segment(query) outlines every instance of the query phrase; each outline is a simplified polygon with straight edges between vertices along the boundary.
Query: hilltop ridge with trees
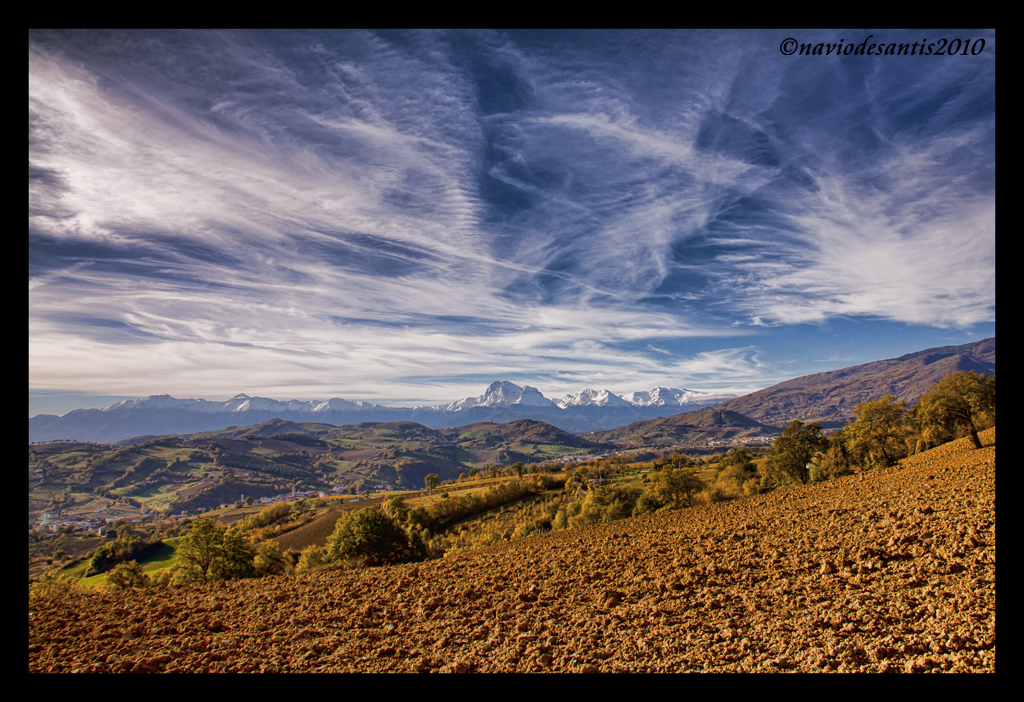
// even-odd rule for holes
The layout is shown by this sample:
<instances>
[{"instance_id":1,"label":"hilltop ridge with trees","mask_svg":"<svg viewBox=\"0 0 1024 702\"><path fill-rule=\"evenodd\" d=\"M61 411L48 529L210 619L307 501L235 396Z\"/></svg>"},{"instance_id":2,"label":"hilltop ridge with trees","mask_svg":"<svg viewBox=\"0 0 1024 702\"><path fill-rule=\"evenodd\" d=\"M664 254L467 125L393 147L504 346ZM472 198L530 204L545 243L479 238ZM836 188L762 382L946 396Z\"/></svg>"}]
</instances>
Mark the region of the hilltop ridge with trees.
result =
<instances>
[{"instance_id":1,"label":"hilltop ridge with trees","mask_svg":"<svg viewBox=\"0 0 1024 702\"><path fill-rule=\"evenodd\" d=\"M901 460L899 464L725 502L705 504L508 541L438 560L236 581L229 584L198 582L159 590L128 587L117 594L77 592L59 577L41 581L30 595L29 672L384 672L388 671L511 672L830 672L995 672L995 429L978 432L984 448L975 450L968 435ZM736 454L730 468L747 464Z\"/></svg>"},{"instance_id":2,"label":"hilltop ridge with trees","mask_svg":"<svg viewBox=\"0 0 1024 702\"><path fill-rule=\"evenodd\" d=\"M961 345L930 348L898 357L795 378L750 394L724 401L711 407L718 409L735 411L764 424L784 426L794 419L806 422L820 422L824 428L840 426L853 419L855 406L891 394L898 400L912 402L945 376L953 372L962 371L985 375L995 375L995 336L984 340Z\"/></svg>"}]
</instances>

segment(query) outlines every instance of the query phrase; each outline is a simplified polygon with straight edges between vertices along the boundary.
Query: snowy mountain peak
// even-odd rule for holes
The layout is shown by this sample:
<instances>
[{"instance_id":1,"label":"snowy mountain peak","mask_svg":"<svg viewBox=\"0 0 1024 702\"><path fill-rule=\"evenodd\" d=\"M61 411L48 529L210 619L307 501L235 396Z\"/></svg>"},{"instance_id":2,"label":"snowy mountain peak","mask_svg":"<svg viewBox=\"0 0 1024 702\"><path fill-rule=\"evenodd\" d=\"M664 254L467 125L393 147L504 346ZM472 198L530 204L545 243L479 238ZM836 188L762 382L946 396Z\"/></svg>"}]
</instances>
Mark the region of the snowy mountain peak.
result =
<instances>
[{"instance_id":1,"label":"snowy mountain peak","mask_svg":"<svg viewBox=\"0 0 1024 702\"><path fill-rule=\"evenodd\" d=\"M538 389L528 386L523 388L508 381L494 381L481 396L471 397L446 405L434 406L445 411L455 412L475 407L503 408L513 406L546 406L555 407L554 403L543 396Z\"/></svg>"},{"instance_id":2,"label":"snowy mountain peak","mask_svg":"<svg viewBox=\"0 0 1024 702\"><path fill-rule=\"evenodd\" d=\"M554 402L544 396L538 389L527 385L523 389L519 398L512 404L521 406L544 407L552 407L556 406Z\"/></svg>"},{"instance_id":3,"label":"snowy mountain peak","mask_svg":"<svg viewBox=\"0 0 1024 702\"><path fill-rule=\"evenodd\" d=\"M183 401L166 394L148 396L139 400L132 401L128 401L129 405L134 402L134 407L150 409L161 409L176 406Z\"/></svg>"},{"instance_id":4,"label":"snowy mountain peak","mask_svg":"<svg viewBox=\"0 0 1024 702\"><path fill-rule=\"evenodd\" d=\"M732 395L716 395L706 392L685 389L667 388L658 386L648 391L631 392L622 397L633 406L642 407L675 407L691 405L707 405L732 397Z\"/></svg>"},{"instance_id":5,"label":"snowy mountain peak","mask_svg":"<svg viewBox=\"0 0 1024 702\"><path fill-rule=\"evenodd\" d=\"M311 411L315 413L319 412L338 411L356 411L360 409L364 403L360 401L351 401L340 398L332 398L324 402L315 402Z\"/></svg>"},{"instance_id":6,"label":"snowy mountain peak","mask_svg":"<svg viewBox=\"0 0 1024 702\"><path fill-rule=\"evenodd\" d=\"M508 381L496 381L489 386L484 394L480 399L480 404L484 406L493 407L505 407L517 401L521 396L524 389Z\"/></svg>"},{"instance_id":7,"label":"snowy mountain peak","mask_svg":"<svg viewBox=\"0 0 1024 702\"><path fill-rule=\"evenodd\" d=\"M585 388L578 393L566 395L558 404L560 408L592 406L603 407L629 407L630 403L617 395L607 390L596 391L591 388Z\"/></svg>"}]
</instances>

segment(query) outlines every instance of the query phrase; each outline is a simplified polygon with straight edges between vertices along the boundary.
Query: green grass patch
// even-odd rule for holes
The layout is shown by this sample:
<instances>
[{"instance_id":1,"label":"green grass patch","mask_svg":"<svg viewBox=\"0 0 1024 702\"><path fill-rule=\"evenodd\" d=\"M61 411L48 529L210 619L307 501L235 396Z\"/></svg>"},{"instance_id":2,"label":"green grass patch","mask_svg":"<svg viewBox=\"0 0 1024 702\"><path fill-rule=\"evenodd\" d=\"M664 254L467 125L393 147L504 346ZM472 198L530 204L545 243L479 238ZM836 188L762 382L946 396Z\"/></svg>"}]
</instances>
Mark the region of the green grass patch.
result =
<instances>
[{"instance_id":1,"label":"green grass patch","mask_svg":"<svg viewBox=\"0 0 1024 702\"><path fill-rule=\"evenodd\" d=\"M157 459L172 462L178 457L183 461L187 460L194 449L188 448L181 448L157 446L145 449L145 454Z\"/></svg>"},{"instance_id":2,"label":"green grass patch","mask_svg":"<svg viewBox=\"0 0 1024 702\"><path fill-rule=\"evenodd\" d=\"M88 567L88 559L71 564L61 569L61 573L74 577L81 578L83 577L85 572Z\"/></svg>"},{"instance_id":3,"label":"green grass patch","mask_svg":"<svg viewBox=\"0 0 1024 702\"><path fill-rule=\"evenodd\" d=\"M80 462L84 463L90 454L84 451L69 451L69 452L57 454L51 456L47 456L47 461L63 467L67 467Z\"/></svg>"},{"instance_id":4,"label":"green grass patch","mask_svg":"<svg viewBox=\"0 0 1024 702\"><path fill-rule=\"evenodd\" d=\"M395 447L408 451L415 451L432 446L429 442L417 440L408 440L406 441L396 442Z\"/></svg>"},{"instance_id":5,"label":"green grass patch","mask_svg":"<svg viewBox=\"0 0 1024 702\"><path fill-rule=\"evenodd\" d=\"M720 471L712 467L697 471L697 477L710 485L714 484Z\"/></svg>"},{"instance_id":6,"label":"green grass patch","mask_svg":"<svg viewBox=\"0 0 1024 702\"><path fill-rule=\"evenodd\" d=\"M536 452L542 456L548 456L557 457L565 455L572 455L579 452L579 448L560 445L548 444L536 445Z\"/></svg>"},{"instance_id":7,"label":"green grass patch","mask_svg":"<svg viewBox=\"0 0 1024 702\"><path fill-rule=\"evenodd\" d=\"M448 468L453 467L453 462L449 459L430 454L424 453L417 451L408 451L401 457L408 458Z\"/></svg>"},{"instance_id":8,"label":"green grass patch","mask_svg":"<svg viewBox=\"0 0 1024 702\"><path fill-rule=\"evenodd\" d=\"M331 446L344 449L354 449L357 447L368 448L363 440L350 438L346 438L342 439L329 439L324 441Z\"/></svg>"},{"instance_id":9,"label":"green grass patch","mask_svg":"<svg viewBox=\"0 0 1024 702\"><path fill-rule=\"evenodd\" d=\"M151 576L158 572L172 567L178 563L177 548L180 539L179 537L165 539L163 546L148 558L138 562L143 566L143 571Z\"/></svg>"},{"instance_id":10,"label":"green grass patch","mask_svg":"<svg viewBox=\"0 0 1024 702\"><path fill-rule=\"evenodd\" d=\"M160 549L147 558L137 561L142 567L144 573L152 577L162 571L172 567L177 564L177 546L180 540L178 537L165 539ZM88 559L63 570L62 572L80 579L80 583L83 589L106 589L108 572L87 577L83 577L88 567Z\"/></svg>"}]
</instances>

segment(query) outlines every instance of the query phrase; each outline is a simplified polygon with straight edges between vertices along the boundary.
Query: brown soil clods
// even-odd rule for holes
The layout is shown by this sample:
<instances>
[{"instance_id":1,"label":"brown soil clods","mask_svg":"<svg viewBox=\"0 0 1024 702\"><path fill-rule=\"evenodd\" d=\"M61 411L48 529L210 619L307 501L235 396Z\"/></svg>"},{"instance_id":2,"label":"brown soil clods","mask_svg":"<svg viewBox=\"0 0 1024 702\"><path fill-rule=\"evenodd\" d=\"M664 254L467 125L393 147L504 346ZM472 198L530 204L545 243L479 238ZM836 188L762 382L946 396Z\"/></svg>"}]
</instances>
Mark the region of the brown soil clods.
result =
<instances>
[{"instance_id":1,"label":"brown soil clods","mask_svg":"<svg viewBox=\"0 0 1024 702\"><path fill-rule=\"evenodd\" d=\"M517 541L444 560L391 567L84 596L29 603L29 672L509 672L732 671L995 672L995 433L987 431L982 450L972 450L965 438L903 461L900 466L768 495Z\"/></svg>"}]
</instances>

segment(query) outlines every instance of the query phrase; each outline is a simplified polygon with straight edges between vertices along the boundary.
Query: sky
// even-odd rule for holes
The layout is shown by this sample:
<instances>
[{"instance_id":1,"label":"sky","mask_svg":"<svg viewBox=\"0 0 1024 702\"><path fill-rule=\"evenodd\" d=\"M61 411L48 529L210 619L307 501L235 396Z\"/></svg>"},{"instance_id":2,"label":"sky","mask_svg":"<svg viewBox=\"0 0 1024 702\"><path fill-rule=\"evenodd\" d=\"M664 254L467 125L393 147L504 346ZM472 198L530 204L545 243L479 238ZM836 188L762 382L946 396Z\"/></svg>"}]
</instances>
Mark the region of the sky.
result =
<instances>
[{"instance_id":1,"label":"sky","mask_svg":"<svg viewBox=\"0 0 1024 702\"><path fill-rule=\"evenodd\" d=\"M239 393L285 400L342 398L398 406L433 404L478 395L495 379L533 386L553 400L587 386L623 394L656 386L743 394L795 377L995 335L995 31L847 29L744 31L29 31L29 416L157 394L222 401ZM915 55L835 53L912 42ZM808 50L786 56L789 38Z\"/></svg>"}]
</instances>

